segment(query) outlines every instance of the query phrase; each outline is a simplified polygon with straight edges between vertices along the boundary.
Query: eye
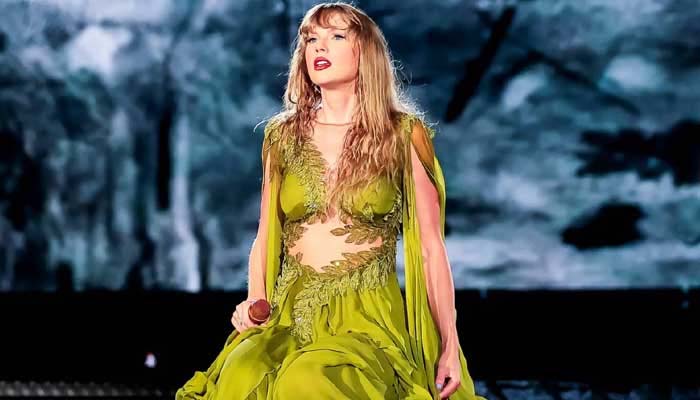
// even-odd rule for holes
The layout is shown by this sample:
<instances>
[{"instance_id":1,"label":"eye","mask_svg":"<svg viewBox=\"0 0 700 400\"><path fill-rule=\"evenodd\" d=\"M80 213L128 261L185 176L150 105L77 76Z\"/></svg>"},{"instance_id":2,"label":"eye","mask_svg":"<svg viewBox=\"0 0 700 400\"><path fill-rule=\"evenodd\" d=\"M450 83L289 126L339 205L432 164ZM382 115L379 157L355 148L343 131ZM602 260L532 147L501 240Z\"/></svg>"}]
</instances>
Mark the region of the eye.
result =
<instances>
[{"instance_id":1,"label":"eye","mask_svg":"<svg viewBox=\"0 0 700 400\"><path fill-rule=\"evenodd\" d=\"M340 34L335 34L334 37L335 38L345 39L345 36Z\"/></svg>"},{"instance_id":2,"label":"eye","mask_svg":"<svg viewBox=\"0 0 700 400\"><path fill-rule=\"evenodd\" d=\"M306 41L306 43L310 43L313 41L311 40L316 40L316 38L312 37L310 39L309 37Z\"/></svg>"}]
</instances>

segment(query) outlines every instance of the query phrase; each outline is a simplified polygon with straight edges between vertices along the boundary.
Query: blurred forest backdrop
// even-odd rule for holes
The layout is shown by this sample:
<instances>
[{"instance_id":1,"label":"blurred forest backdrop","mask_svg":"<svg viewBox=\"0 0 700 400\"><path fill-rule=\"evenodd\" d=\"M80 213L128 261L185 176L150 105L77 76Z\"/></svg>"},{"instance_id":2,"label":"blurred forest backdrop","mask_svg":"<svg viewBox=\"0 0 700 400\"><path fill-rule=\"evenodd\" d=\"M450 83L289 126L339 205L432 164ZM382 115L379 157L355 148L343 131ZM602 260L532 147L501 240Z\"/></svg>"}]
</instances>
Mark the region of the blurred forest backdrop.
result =
<instances>
[{"instance_id":1,"label":"blurred forest backdrop","mask_svg":"<svg viewBox=\"0 0 700 400\"><path fill-rule=\"evenodd\" d=\"M696 0L503 0L383 1L355 1L374 18L385 34L409 92L437 125L435 145L447 179L447 247L457 288L615 288L700 286L700 6ZM259 217L261 127L254 126L280 109L292 39L303 13L317 1L273 0L1 0L0 5L0 291L141 290L232 290L245 288L248 257Z\"/></svg>"}]
</instances>

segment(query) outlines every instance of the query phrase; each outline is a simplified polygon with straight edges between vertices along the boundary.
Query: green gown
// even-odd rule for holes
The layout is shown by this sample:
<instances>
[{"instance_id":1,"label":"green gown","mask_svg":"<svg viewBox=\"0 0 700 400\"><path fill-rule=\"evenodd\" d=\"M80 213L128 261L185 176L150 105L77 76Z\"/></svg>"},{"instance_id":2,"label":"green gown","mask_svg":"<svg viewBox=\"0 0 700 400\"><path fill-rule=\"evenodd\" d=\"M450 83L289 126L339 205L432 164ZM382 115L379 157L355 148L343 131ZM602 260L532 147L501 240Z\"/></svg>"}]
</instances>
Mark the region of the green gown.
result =
<instances>
[{"instance_id":1,"label":"green gown","mask_svg":"<svg viewBox=\"0 0 700 400\"><path fill-rule=\"evenodd\" d=\"M352 253L344 252L341 258L322 268L322 272L302 263L299 255L292 255L286 250L303 232L302 222L326 221L322 211L326 193L322 179L325 166L320 151L310 142L305 142L301 155L281 141L278 125L271 121L266 127L262 153L263 167L269 156L271 168L269 187L270 204L268 220L265 280L267 298L273 307L270 319L263 325L250 328L241 333L235 330L229 335L221 351L206 371L197 371L176 393L176 399L440 399L435 380L441 345L440 335L429 309L420 243L420 234L416 213L414 182L412 178L410 146L404 145L404 165L401 184L390 184L386 178L381 178L349 200L342 200L341 214L352 216L352 223L332 230L334 236L347 236L347 243L373 243L378 236L382 238L382 245ZM436 133L413 114L402 114L398 123L406 143L412 143L439 195L442 235L444 240L445 202L445 181L431 141ZM476 393L460 346L461 386L449 399L470 400L486 400ZM396 268L396 244L399 233L403 234L405 269L405 302L400 289ZM416 137L413 128L415 123L423 124L422 134Z\"/></svg>"}]
</instances>

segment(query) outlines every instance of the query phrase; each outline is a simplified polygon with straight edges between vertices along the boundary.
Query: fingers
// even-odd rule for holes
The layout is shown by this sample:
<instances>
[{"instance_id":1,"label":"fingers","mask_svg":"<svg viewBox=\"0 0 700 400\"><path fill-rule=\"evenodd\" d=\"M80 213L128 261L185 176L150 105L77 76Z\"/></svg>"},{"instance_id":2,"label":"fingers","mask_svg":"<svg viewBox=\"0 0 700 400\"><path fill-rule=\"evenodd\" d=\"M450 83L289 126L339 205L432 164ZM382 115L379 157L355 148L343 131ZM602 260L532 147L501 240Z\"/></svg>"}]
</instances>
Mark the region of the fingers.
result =
<instances>
[{"instance_id":1,"label":"fingers","mask_svg":"<svg viewBox=\"0 0 700 400\"><path fill-rule=\"evenodd\" d=\"M236 308L232 315L231 322L236 330L240 332L244 329L243 328L239 314L239 310L237 306Z\"/></svg>"},{"instance_id":2,"label":"fingers","mask_svg":"<svg viewBox=\"0 0 700 400\"><path fill-rule=\"evenodd\" d=\"M438 369L435 383L438 390L441 391L445 388L445 383L447 376L446 369L440 366L439 365Z\"/></svg>"},{"instance_id":3,"label":"fingers","mask_svg":"<svg viewBox=\"0 0 700 400\"><path fill-rule=\"evenodd\" d=\"M252 303L252 302L248 301L244 301L246 302L241 303L241 310L240 312L241 320L243 324L245 329L249 328L255 325L250 318L249 313L249 309Z\"/></svg>"},{"instance_id":4,"label":"fingers","mask_svg":"<svg viewBox=\"0 0 700 400\"><path fill-rule=\"evenodd\" d=\"M244 318L240 318L240 314L237 310L233 315L231 319L231 321L236 330L240 332L242 332L247 329L251 326L249 322Z\"/></svg>"},{"instance_id":5,"label":"fingers","mask_svg":"<svg viewBox=\"0 0 700 400\"><path fill-rule=\"evenodd\" d=\"M231 321L234 327L237 331L241 332L245 329L243 329L243 325L241 324L239 314L238 316L238 311L235 311L232 316Z\"/></svg>"},{"instance_id":6,"label":"fingers","mask_svg":"<svg viewBox=\"0 0 700 400\"><path fill-rule=\"evenodd\" d=\"M248 315L248 310L252 302L250 301L244 301L236 306L236 309L233 314L231 321L234 327L237 331L242 332L251 327L255 325L250 319Z\"/></svg>"},{"instance_id":7,"label":"fingers","mask_svg":"<svg viewBox=\"0 0 700 400\"><path fill-rule=\"evenodd\" d=\"M446 386L444 386L440 393L440 398L443 399L447 398L455 392L458 388L460 384L460 383L459 379L454 379L450 377L448 377L446 381Z\"/></svg>"}]
</instances>

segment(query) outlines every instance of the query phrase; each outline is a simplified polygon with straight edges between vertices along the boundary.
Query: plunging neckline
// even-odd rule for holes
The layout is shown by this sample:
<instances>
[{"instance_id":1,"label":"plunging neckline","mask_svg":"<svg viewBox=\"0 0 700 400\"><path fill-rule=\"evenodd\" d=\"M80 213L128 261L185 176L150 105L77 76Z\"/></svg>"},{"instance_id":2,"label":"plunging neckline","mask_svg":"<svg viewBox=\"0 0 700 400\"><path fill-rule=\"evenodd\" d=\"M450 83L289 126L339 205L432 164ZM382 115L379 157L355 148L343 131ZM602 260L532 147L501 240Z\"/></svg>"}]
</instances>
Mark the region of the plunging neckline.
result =
<instances>
[{"instance_id":1,"label":"plunging neckline","mask_svg":"<svg viewBox=\"0 0 700 400\"><path fill-rule=\"evenodd\" d=\"M337 162L339 161L340 153L337 157L333 164L332 169L330 163L324 156L317 145L311 140L309 140L309 145L311 146L311 150L310 154L316 157L320 162L321 169L320 170L320 179L323 184L327 187L329 186L329 180L332 174L337 172Z\"/></svg>"},{"instance_id":2,"label":"plunging neckline","mask_svg":"<svg viewBox=\"0 0 700 400\"><path fill-rule=\"evenodd\" d=\"M336 175L335 177L337 180L337 171L338 163L344 152L344 144L345 136L341 141L341 148L332 164L326 158L313 138L311 136L307 141L311 149L311 155L316 157L320 162L320 176L319 178L326 190L331 187L330 182L331 175Z\"/></svg>"}]
</instances>

